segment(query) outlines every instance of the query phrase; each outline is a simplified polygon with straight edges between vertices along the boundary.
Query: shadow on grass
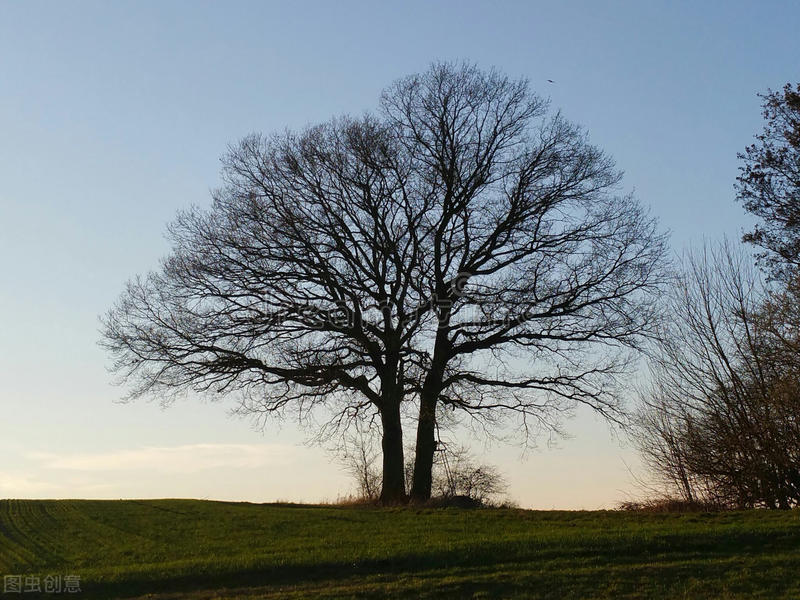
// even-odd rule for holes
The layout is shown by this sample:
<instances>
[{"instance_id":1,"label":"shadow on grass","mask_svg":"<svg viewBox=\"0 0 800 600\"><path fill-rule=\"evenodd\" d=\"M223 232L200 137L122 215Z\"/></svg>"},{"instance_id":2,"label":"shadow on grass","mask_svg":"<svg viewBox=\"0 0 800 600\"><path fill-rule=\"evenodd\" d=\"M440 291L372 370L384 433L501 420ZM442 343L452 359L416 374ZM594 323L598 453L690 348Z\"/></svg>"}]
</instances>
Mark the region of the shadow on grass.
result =
<instances>
[{"instance_id":1,"label":"shadow on grass","mask_svg":"<svg viewBox=\"0 0 800 600\"><path fill-rule=\"evenodd\" d=\"M598 591L598 578L614 580L619 592L635 590L634 586L648 582L655 589L674 590L689 581L711 581L727 577L736 582L736 575L729 572L743 564L785 567L790 571L796 566L796 560L783 559L778 555L797 553L797 536L772 532L729 532L692 536L669 535L645 539L628 539L609 536L593 540L584 538L541 545L526 541L477 545L429 554L411 553L387 559L371 559L358 562L333 561L323 563L271 566L231 571L160 577L154 573L112 582L84 582L82 598L113 598L143 596L147 594L189 594L206 590L260 588L263 592L296 586L313 587L317 584L348 587L349 580L364 583L364 589L355 588L342 596L359 597L385 597L387 582L379 579L406 580L412 597L435 597L440 594L450 597L481 597L524 597L535 589L537 598L573 597L567 591ZM790 582L759 581L757 572L749 575L746 585L777 585L775 592L789 588ZM371 580L376 581L373 596Z\"/></svg>"}]
</instances>

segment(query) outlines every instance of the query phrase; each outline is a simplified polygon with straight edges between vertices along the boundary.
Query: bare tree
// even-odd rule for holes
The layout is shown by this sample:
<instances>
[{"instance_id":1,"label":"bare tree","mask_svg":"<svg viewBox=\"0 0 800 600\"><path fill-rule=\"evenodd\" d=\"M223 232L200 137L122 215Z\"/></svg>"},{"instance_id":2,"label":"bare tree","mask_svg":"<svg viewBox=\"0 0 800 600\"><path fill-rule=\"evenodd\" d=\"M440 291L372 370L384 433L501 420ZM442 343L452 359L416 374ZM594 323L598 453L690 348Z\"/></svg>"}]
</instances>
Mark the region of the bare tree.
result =
<instances>
[{"instance_id":1,"label":"bare tree","mask_svg":"<svg viewBox=\"0 0 800 600\"><path fill-rule=\"evenodd\" d=\"M241 394L243 413L266 416L292 411L302 416L318 410L332 411L322 431L337 430L365 417L376 416L382 431L382 501L399 503L406 498L401 415L406 404L419 410L412 495L418 500L430 498L436 427L444 411L456 411L492 425L506 414L519 417L526 434L538 426L549 427L576 403L586 403L611 420L622 421L625 415L614 385L628 365L628 353L657 322L650 296L661 281L665 240L633 197L616 195L620 177L609 158L588 143L583 132L556 114L521 81L512 81L497 72L446 63L396 83L384 92L379 115L333 121L296 134L249 137L230 149L223 161L224 186L215 193L211 209L182 212L170 228L173 251L157 272L133 280L104 320L103 342L115 359L114 369L132 388L131 395L156 394L167 399L179 391Z\"/></svg>"},{"instance_id":2,"label":"bare tree","mask_svg":"<svg viewBox=\"0 0 800 600\"><path fill-rule=\"evenodd\" d=\"M380 459L380 453L377 449L372 436L369 431L358 427L353 431L344 434L341 445L333 451L339 456L347 472L352 478L356 484L359 499L370 501L378 501L382 488L382 479L381 470L376 466Z\"/></svg>"},{"instance_id":3,"label":"bare tree","mask_svg":"<svg viewBox=\"0 0 800 600\"><path fill-rule=\"evenodd\" d=\"M652 292L662 283L665 240L634 198L615 194L621 177L605 154L588 143L583 132L557 114L549 114L546 103L529 91L526 81L513 81L494 71L484 72L470 65L438 64L424 74L403 79L384 92L382 106L387 122L413 161L414 189L432 207L425 212L418 239L423 265L420 274L439 327L426 339L421 388L412 497L420 502L430 498L437 412L441 407L491 421L510 413L521 419L523 427L552 425L552 419L578 403L585 403L613 421L624 417L613 382L627 368L628 354L620 349L634 347L657 321Z\"/></svg>"},{"instance_id":4,"label":"bare tree","mask_svg":"<svg viewBox=\"0 0 800 600\"><path fill-rule=\"evenodd\" d=\"M779 340L765 325L764 310L765 288L743 254L726 245L691 257L667 304L671 323L662 329L654 356L652 389L646 395L636 440L648 466L686 500L707 500L731 506L787 508L800 502L800 395L798 391L798 360L786 353Z\"/></svg>"}]
</instances>

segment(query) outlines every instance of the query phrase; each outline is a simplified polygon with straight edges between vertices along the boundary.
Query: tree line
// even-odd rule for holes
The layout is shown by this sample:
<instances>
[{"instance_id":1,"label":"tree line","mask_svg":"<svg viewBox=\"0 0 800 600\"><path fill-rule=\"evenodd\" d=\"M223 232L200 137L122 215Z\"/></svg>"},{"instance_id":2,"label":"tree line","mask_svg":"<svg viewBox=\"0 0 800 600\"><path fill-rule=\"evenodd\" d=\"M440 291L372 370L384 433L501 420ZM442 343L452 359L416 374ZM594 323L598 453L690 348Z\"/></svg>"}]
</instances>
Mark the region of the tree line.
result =
<instances>
[{"instance_id":1,"label":"tree line","mask_svg":"<svg viewBox=\"0 0 800 600\"><path fill-rule=\"evenodd\" d=\"M671 319L662 327L652 352L653 386L643 394L643 409L639 413L633 435L646 463L669 491L687 501L741 508L761 507L786 509L800 504L800 272L800 89L786 85L783 90L762 95L766 128L740 156L742 164L736 186L738 201L759 220L754 229L744 235L743 240L759 247L756 264L741 248L726 242L688 255L663 310Z\"/></svg>"}]
</instances>

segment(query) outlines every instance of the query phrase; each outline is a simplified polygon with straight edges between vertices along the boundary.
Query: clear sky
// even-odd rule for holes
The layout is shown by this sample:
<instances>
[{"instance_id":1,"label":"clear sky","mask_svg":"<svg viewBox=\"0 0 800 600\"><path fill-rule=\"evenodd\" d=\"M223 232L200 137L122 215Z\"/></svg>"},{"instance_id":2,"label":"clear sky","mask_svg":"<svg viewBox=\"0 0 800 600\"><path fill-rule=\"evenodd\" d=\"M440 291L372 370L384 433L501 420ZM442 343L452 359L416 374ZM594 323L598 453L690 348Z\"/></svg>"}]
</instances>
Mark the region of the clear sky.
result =
<instances>
[{"instance_id":1,"label":"clear sky","mask_svg":"<svg viewBox=\"0 0 800 600\"><path fill-rule=\"evenodd\" d=\"M749 222L732 197L737 154L762 126L757 92L800 80L800 2L781 2L598 2L187 2L0 1L0 497L196 497L260 501L332 499L348 491L351 483L324 451L302 445L306 435L290 423L273 423L262 434L242 420L227 417L228 404L186 399L163 411L156 402L117 403L123 391L110 384L106 358L97 346L98 318L119 294L127 277L152 269L168 251L163 228L179 208L209 202L209 190L218 184L218 159L228 144L251 132L290 128L376 107L379 91L398 77L424 70L433 59L464 59L529 78L534 89L588 130L593 142L612 154L626 174L625 182L672 233L675 250L704 238L737 237ZM543 446L520 461L520 448L496 445L486 452L508 476L511 496L525 507L609 508L635 487L626 467L636 459L596 418L582 413L567 427L574 436L552 449Z\"/></svg>"}]
</instances>

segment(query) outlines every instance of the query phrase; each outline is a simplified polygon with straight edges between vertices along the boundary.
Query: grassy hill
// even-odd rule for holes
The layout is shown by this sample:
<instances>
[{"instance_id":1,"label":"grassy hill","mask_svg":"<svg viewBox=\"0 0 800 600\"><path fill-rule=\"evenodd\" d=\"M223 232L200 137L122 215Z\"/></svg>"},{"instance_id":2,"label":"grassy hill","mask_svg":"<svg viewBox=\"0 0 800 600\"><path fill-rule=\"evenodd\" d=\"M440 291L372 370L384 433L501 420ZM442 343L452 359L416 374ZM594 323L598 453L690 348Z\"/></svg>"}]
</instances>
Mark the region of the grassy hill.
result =
<instances>
[{"instance_id":1,"label":"grassy hill","mask_svg":"<svg viewBox=\"0 0 800 600\"><path fill-rule=\"evenodd\" d=\"M83 598L147 597L152 598L414 598L765 598L800 598L800 512L748 512L709 514L650 514L607 512L545 512L516 510L400 509L265 505L182 500L104 501L45 501L1 500L0 505L0 574L80 575ZM1 596L31 598L34 594L6 595Z\"/></svg>"}]
</instances>

